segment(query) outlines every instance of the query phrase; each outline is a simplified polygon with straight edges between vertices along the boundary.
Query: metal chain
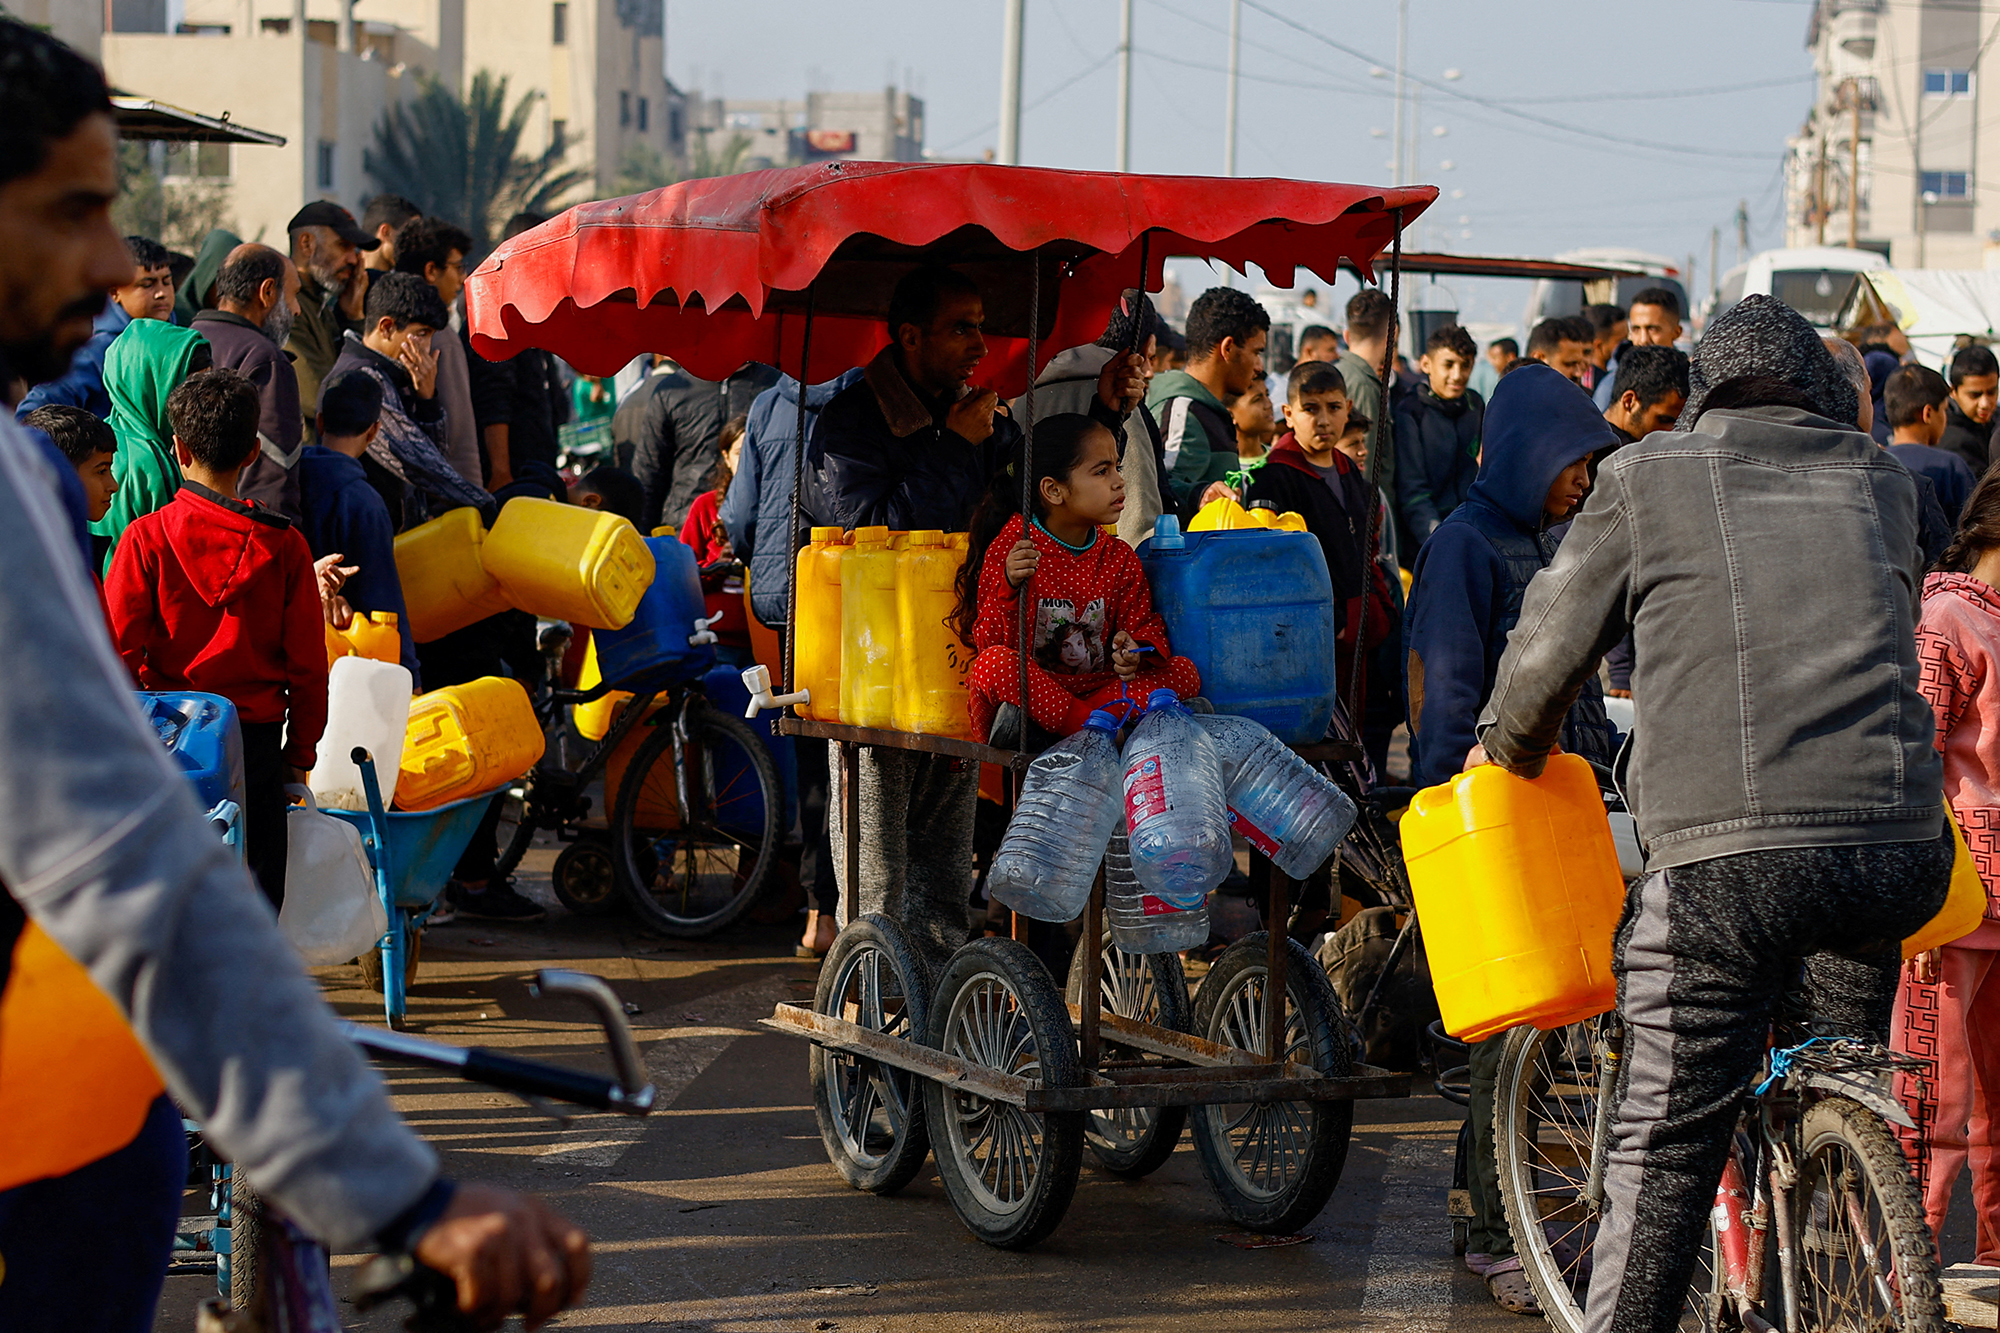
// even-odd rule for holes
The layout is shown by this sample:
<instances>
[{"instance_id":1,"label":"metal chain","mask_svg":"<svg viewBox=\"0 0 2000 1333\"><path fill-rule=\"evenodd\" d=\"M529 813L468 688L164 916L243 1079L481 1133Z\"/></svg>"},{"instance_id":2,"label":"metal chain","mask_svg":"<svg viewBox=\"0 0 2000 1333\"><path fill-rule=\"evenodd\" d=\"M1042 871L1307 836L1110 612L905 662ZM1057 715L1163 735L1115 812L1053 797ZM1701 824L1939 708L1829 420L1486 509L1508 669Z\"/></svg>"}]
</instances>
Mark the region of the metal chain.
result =
<instances>
[{"instance_id":1,"label":"metal chain","mask_svg":"<svg viewBox=\"0 0 2000 1333\"><path fill-rule=\"evenodd\" d=\"M1038 357L1040 268L1038 255L1030 250L1031 279L1029 297L1027 388L1025 393L1022 453L1021 496L1022 536L1028 538L1031 519L1034 477L1033 440L1035 425L1035 383ZM1018 749L1026 749L1030 694L1029 664L1032 648L1029 638L1030 621L1029 610L1033 578L1032 573L1017 592L1017 611L1021 728Z\"/></svg>"}]
</instances>

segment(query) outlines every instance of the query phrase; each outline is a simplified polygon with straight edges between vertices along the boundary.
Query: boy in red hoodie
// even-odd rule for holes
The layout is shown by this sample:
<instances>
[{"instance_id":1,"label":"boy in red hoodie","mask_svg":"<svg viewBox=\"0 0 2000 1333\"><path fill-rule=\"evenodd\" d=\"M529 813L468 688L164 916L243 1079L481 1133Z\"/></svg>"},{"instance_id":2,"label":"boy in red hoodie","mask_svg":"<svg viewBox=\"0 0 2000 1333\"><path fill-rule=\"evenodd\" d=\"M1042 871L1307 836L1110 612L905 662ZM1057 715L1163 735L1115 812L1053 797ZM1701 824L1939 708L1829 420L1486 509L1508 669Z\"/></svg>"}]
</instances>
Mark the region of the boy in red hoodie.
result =
<instances>
[{"instance_id":1,"label":"boy in red hoodie","mask_svg":"<svg viewBox=\"0 0 2000 1333\"><path fill-rule=\"evenodd\" d=\"M323 615L312 555L303 536L275 512L236 498L237 476L257 450L260 401L252 382L233 370L214 369L189 376L166 401L176 457L185 480L170 504L131 523L118 546L105 586L115 645L143 689L202 691L226 697L237 706L244 740L246 860L275 909L283 901L286 854L286 782L303 782L326 721L328 673L322 626Z\"/></svg>"}]
</instances>

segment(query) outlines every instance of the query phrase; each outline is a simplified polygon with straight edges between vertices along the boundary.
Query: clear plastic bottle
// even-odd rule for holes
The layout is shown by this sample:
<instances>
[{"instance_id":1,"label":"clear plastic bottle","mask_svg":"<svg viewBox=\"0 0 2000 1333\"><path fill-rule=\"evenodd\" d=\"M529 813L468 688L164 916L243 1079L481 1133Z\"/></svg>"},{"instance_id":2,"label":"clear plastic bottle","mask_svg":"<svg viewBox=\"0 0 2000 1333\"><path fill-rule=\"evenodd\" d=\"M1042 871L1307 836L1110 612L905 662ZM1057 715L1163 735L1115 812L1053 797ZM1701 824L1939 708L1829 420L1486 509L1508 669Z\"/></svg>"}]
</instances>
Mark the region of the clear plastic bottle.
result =
<instances>
[{"instance_id":1,"label":"clear plastic bottle","mask_svg":"<svg viewBox=\"0 0 2000 1333\"><path fill-rule=\"evenodd\" d=\"M1145 890L1133 873L1126 830L1122 817L1111 838L1103 859L1105 875L1105 917L1115 945L1126 952L1136 954L1175 952L1204 945L1210 935L1207 902L1191 910L1181 910Z\"/></svg>"},{"instance_id":2,"label":"clear plastic bottle","mask_svg":"<svg viewBox=\"0 0 2000 1333\"><path fill-rule=\"evenodd\" d=\"M1294 879L1303 879L1324 865L1353 824L1358 811L1348 796L1261 725L1247 718L1216 714L1194 718L1215 745L1224 775L1230 823L1234 831L1268 857L1279 870Z\"/></svg>"},{"instance_id":3,"label":"clear plastic bottle","mask_svg":"<svg viewBox=\"0 0 2000 1333\"><path fill-rule=\"evenodd\" d=\"M1029 766L1020 797L988 875L990 897L1027 916L1046 921L1069 922L1084 912L1104 849L1121 815L1120 786L1122 770L1116 736L1118 720L1102 710L1092 713L1084 727L1034 760Z\"/></svg>"},{"instance_id":4,"label":"clear plastic bottle","mask_svg":"<svg viewBox=\"0 0 2000 1333\"><path fill-rule=\"evenodd\" d=\"M1225 783L1215 746L1171 690L1155 690L1149 698L1147 711L1128 739L1125 754L1124 800L1133 870L1146 890L1178 909L1202 906L1209 892L1227 876L1233 856L1225 799Z\"/></svg>"}]
</instances>

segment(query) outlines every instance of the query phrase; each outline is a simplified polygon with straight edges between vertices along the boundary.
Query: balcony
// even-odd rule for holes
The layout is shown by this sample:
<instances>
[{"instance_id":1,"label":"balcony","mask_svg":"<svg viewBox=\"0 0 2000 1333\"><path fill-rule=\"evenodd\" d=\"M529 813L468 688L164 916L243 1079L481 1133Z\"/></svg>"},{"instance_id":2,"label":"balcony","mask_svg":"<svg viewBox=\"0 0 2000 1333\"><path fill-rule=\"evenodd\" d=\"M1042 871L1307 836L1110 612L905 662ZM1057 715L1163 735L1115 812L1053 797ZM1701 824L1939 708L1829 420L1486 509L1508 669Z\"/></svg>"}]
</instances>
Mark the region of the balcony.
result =
<instances>
[{"instance_id":1,"label":"balcony","mask_svg":"<svg viewBox=\"0 0 2000 1333\"><path fill-rule=\"evenodd\" d=\"M1831 46L1859 59L1872 59L1875 50L1878 20L1883 0L1825 0L1825 36Z\"/></svg>"}]
</instances>

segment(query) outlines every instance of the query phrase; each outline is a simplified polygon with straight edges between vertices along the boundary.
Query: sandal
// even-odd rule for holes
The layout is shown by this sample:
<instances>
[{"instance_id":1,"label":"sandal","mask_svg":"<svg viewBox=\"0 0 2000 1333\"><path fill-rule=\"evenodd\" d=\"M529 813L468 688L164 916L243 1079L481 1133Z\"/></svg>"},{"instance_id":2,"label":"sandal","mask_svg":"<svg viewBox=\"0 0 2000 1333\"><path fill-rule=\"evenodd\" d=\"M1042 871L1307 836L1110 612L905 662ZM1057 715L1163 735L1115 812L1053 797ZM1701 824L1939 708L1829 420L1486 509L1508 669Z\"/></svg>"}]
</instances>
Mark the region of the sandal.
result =
<instances>
[{"instance_id":1,"label":"sandal","mask_svg":"<svg viewBox=\"0 0 2000 1333\"><path fill-rule=\"evenodd\" d=\"M1484 1278L1492 1267L1502 1261L1493 1255L1481 1252L1469 1252L1463 1255L1463 1262L1466 1269L1475 1275Z\"/></svg>"},{"instance_id":2,"label":"sandal","mask_svg":"<svg viewBox=\"0 0 2000 1333\"><path fill-rule=\"evenodd\" d=\"M1497 1304L1510 1313L1526 1316L1541 1316L1544 1312L1521 1264L1518 1256L1510 1256L1495 1263L1486 1272L1486 1282L1490 1293Z\"/></svg>"}]
</instances>

